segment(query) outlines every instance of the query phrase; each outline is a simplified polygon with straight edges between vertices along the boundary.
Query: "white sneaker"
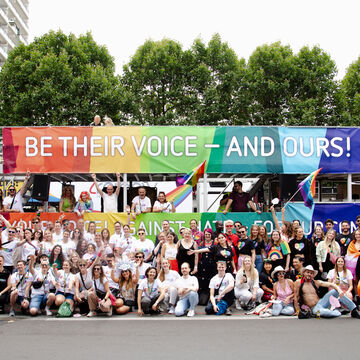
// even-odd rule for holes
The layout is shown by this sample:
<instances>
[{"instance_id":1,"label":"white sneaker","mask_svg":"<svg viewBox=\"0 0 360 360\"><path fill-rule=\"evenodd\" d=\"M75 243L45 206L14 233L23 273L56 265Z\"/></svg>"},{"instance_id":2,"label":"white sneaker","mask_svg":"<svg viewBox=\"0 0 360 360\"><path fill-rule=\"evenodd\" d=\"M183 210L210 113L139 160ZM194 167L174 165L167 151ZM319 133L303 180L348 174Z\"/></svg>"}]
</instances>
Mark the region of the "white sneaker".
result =
<instances>
[{"instance_id":1,"label":"white sneaker","mask_svg":"<svg viewBox=\"0 0 360 360\"><path fill-rule=\"evenodd\" d=\"M242 310L242 308L239 300L237 299L236 298L235 305L236 309L238 310Z\"/></svg>"},{"instance_id":2,"label":"white sneaker","mask_svg":"<svg viewBox=\"0 0 360 360\"><path fill-rule=\"evenodd\" d=\"M175 314L175 310L174 306L171 306L168 313L171 314Z\"/></svg>"},{"instance_id":3,"label":"white sneaker","mask_svg":"<svg viewBox=\"0 0 360 360\"><path fill-rule=\"evenodd\" d=\"M87 317L93 317L97 315L98 314L94 311L90 311L87 315Z\"/></svg>"},{"instance_id":4,"label":"white sneaker","mask_svg":"<svg viewBox=\"0 0 360 360\"><path fill-rule=\"evenodd\" d=\"M45 308L45 312L47 316L52 316L53 315L49 308L46 306Z\"/></svg>"},{"instance_id":5,"label":"white sneaker","mask_svg":"<svg viewBox=\"0 0 360 360\"><path fill-rule=\"evenodd\" d=\"M112 306L109 311L109 312L106 313L107 316L110 317L112 316L113 312Z\"/></svg>"},{"instance_id":6,"label":"white sneaker","mask_svg":"<svg viewBox=\"0 0 360 360\"><path fill-rule=\"evenodd\" d=\"M188 317L193 317L195 315L195 311L193 310L189 310L187 314Z\"/></svg>"},{"instance_id":7,"label":"white sneaker","mask_svg":"<svg viewBox=\"0 0 360 360\"><path fill-rule=\"evenodd\" d=\"M14 310L10 310L9 315L11 317L15 317L15 313Z\"/></svg>"}]
</instances>

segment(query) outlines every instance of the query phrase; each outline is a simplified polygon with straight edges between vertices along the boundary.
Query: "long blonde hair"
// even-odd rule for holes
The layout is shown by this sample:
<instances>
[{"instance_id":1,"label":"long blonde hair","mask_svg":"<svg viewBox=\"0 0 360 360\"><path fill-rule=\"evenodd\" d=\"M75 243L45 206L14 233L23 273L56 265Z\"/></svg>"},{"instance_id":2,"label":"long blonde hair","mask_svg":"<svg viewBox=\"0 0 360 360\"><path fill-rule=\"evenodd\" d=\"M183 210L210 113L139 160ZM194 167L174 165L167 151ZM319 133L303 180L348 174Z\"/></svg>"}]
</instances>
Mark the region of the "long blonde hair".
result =
<instances>
[{"instance_id":1,"label":"long blonde hair","mask_svg":"<svg viewBox=\"0 0 360 360\"><path fill-rule=\"evenodd\" d=\"M239 271L241 271L242 274L245 274L245 264L244 264L246 259L249 259L251 263L250 268L250 279L253 281L255 281L257 277L257 272L253 264L252 265L252 260L250 256L246 255L245 255L243 259L242 267L241 267Z\"/></svg>"},{"instance_id":2,"label":"long blonde hair","mask_svg":"<svg viewBox=\"0 0 360 360\"><path fill-rule=\"evenodd\" d=\"M326 234L324 238L324 242L323 246L326 247L328 244L328 235L330 232L334 234L334 237L332 241L331 239L331 251L333 252L337 250L336 233L336 231L332 229L329 229Z\"/></svg>"}]
</instances>

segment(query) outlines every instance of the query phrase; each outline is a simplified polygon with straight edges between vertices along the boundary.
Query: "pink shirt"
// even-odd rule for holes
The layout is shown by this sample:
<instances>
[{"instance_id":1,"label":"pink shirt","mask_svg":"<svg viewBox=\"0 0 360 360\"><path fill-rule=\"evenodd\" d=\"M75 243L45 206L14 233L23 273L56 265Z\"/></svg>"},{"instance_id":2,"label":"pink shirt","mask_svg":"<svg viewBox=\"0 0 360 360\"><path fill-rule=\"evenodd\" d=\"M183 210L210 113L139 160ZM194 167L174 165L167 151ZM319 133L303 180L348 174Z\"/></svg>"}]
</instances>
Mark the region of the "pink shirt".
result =
<instances>
[{"instance_id":1,"label":"pink shirt","mask_svg":"<svg viewBox=\"0 0 360 360\"><path fill-rule=\"evenodd\" d=\"M283 302L285 301L287 297L293 294L293 291L290 286L287 280L285 280L286 286L284 291L279 282L277 282L277 289L276 287L277 293L277 300L279 300Z\"/></svg>"}]
</instances>

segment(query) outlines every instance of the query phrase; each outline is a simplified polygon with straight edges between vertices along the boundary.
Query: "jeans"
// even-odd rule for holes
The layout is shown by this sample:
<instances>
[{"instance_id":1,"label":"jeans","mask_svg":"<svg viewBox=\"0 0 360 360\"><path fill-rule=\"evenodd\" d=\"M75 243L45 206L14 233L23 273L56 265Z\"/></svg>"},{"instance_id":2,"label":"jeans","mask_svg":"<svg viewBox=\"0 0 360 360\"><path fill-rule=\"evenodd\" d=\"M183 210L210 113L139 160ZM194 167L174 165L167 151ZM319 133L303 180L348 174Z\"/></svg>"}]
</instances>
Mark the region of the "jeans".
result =
<instances>
[{"instance_id":1,"label":"jeans","mask_svg":"<svg viewBox=\"0 0 360 360\"><path fill-rule=\"evenodd\" d=\"M176 316L180 316L184 315L187 310L195 310L196 305L197 305L199 300L198 295L198 293L194 291L190 291L186 296L178 301L175 310L175 314Z\"/></svg>"},{"instance_id":2,"label":"jeans","mask_svg":"<svg viewBox=\"0 0 360 360\"><path fill-rule=\"evenodd\" d=\"M263 262L262 255L256 255L255 260L255 264L254 264L256 269L257 269L259 276L261 272L263 267Z\"/></svg>"},{"instance_id":3,"label":"jeans","mask_svg":"<svg viewBox=\"0 0 360 360\"><path fill-rule=\"evenodd\" d=\"M33 308L40 309L41 304L42 305L45 306L47 301L47 294L38 294L40 295L36 295L32 297L31 298L30 305L30 309Z\"/></svg>"},{"instance_id":4,"label":"jeans","mask_svg":"<svg viewBox=\"0 0 360 360\"><path fill-rule=\"evenodd\" d=\"M272 306L272 315L275 316L284 315L289 316L293 315L295 311L292 303L290 303L287 305L286 305L282 302L280 303L274 303Z\"/></svg>"},{"instance_id":5,"label":"jeans","mask_svg":"<svg viewBox=\"0 0 360 360\"><path fill-rule=\"evenodd\" d=\"M312 311L315 316L318 311L320 311L320 316L329 318L332 317L339 317L341 314L339 310L331 310L329 309L330 305L330 297L333 296L336 298L338 298L340 303L344 305L351 311L356 308L355 304L348 298L345 295L341 298L339 298L339 293L334 289L330 291L324 296L324 297L319 300L317 304L313 307Z\"/></svg>"}]
</instances>

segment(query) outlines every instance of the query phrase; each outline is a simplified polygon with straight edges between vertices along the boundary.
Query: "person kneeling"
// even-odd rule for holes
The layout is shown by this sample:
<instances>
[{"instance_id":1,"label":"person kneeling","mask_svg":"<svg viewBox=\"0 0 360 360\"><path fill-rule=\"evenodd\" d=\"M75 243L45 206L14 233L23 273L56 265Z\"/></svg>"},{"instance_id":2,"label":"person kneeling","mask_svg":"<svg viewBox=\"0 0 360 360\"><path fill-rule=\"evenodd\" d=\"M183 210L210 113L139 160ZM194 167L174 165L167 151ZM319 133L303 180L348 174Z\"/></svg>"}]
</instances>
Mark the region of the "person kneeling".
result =
<instances>
[{"instance_id":1,"label":"person kneeling","mask_svg":"<svg viewBox=\"0 0 360 360\"><path fill-rule=\"evenodd\" d=\"M206 314L210 315L215 313L217 315L221 315L225 313L228 315L232 315L229 308L232 304L234 300L234 278L230 273L226 273L226 262L218 261L217 266L218 274L213 277L210 281L209 285L210 291L210 300L208 304L205 309Z\"/></svg>"},{"instance_id":2,"label":"person kneeling","mask_svg":"<svg viewBox=\"0 0 360 360\"><path fill-rule=\"evenodd\" d=\"M187 317L191 317L195 315L195 308L199 301L198 294L199 285L198 280L195 276L190 276L190 265L186 262L181 265L181 272L183 276L176 280L175 285L178 291L179 299L175 308L175 316L183 316L188 309Z\"/></svg>"}]
</instances>

